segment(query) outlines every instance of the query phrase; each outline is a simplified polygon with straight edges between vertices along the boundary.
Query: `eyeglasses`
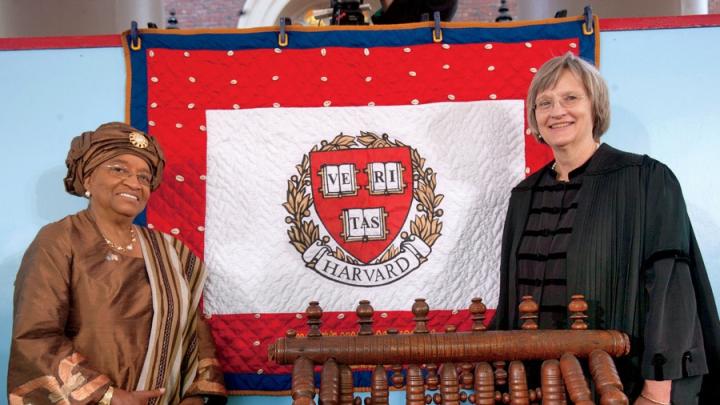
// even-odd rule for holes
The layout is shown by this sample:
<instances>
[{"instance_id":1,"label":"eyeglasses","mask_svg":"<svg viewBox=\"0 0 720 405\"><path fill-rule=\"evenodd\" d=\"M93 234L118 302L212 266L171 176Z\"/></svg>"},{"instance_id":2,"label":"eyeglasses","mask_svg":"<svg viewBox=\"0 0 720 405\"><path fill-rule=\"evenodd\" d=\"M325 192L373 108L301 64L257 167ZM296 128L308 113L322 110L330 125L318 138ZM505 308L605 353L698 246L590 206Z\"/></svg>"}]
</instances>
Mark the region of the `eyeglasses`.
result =
<instances>
[{"instance_id":1,"label":"eyeglasses","mask_svg":"<svg viewBox=\"0 0 720 405\"><path fill-rule=\"evenodd\" d=\"M140 173L136 174L132 173L129 169L123 166L119 165L108 165L105 166L108 170L110 174L119 179L123 179L124 180L130 178L131 176L135 176L140 184L147 187L151 187L153 179L151 175L144 173Z\"/></svg>"},{"instance_id":2,"label":"eyeglasses","mask_svg":"<svg viewBox=\"0 0 720 405\"><path fill-rule=\"evenodd\" d=\"M565 108L571 108L579 104L583 100L583 96L575 94L567 94L560 97L558 101L561 106ZM555 105L555 99L549 98L542 98L535 103L534 108L535 111L544 112L542 113L549 112Z\"/></svg>"}]
</instances>

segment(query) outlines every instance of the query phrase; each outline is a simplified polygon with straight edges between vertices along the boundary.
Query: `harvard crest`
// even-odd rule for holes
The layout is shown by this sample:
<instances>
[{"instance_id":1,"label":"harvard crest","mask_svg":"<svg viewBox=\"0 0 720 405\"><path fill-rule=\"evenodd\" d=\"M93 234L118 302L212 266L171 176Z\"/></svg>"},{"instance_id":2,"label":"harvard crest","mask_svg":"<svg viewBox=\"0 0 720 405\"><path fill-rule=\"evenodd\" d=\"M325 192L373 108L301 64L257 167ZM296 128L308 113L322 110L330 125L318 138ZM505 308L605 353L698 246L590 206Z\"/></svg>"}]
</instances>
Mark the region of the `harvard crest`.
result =
<instances>
[{"instance_id":1,"label":"harvard crest","mask_svg":"<svg viewBox=\"0 0 720 405\"><path fill-rule=\"evenodd\" d=\"M296 167L298 174L288 179L287 200L283 206L289 214L284 220L291 226L287 232L290 242L301 255L305 265L324 277L340 283L365 287L381 286L397 281L422 265L432 251L431 247L441 234L443 210L438 208L443 199L443 194L436 194L436 173L430 168L425 168L425 161L417 150L397 140L391 141L386 133L381 136L368 132L361 132L360 136L338 135L330 142L324 141L314 146ZM410 220L413 203L417 203L415 217Z\"/></svg>"}]
</instances>

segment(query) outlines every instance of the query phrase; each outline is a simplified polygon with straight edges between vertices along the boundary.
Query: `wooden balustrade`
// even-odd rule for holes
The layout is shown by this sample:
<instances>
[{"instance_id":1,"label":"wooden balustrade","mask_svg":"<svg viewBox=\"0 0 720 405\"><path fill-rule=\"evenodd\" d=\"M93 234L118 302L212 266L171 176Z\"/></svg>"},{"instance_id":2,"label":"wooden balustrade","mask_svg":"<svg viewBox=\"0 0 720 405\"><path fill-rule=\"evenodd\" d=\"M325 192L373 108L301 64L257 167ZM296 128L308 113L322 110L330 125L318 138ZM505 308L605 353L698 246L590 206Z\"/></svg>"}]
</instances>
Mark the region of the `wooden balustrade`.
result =
<instances>
[{"instance_id":1,"label":"wooden balustrade","mask_svg":"<svg viewBox=\"0 0 720 405\"><path fill-rule=\"evenodd\" d=\"M444 333L431 333L428 328L430 309L424 299L417 299L412 306L415 324L413 334L398 334L396 330L388 330L386 334L374 334L372 327L374 310L367 300L360 301L356 311L359 328L356 336L323 336L320 329L323 310L317 301L311 302L306 311L308 330L307 337L299 337L292 329L268 348L269 358L278 364L293 364L292 387L293 404L314 404L316 389L313 383L313 368L322 364L319 404L361 404L353 395L351 366L375 364L370 383L370 397L365 400L366 405L388 404L390 387L406 390L406 403L413 405L432 404L457 405L466 401L478 405L508 404L517 405L543 404L548 405L574 404L583 405L595 404L595 399L578 359L587 359L599 404L606 405L628 404L612 358L629 354L629 337L616 330L587 330L586 316L587 304L581 295L574 295L568 305L571 330L537 330L538 306L531 297L523 297L520 306L521 330L505 331L488 331L483 323L486 308L481 299L474 298L469 308L473 322L471 331L459 332L450 324ZM522 361L543 360L538 379L540 387L529 387L527 371ZM463 390L474 390L470 396Z\"/></svg>"}]
</instances>

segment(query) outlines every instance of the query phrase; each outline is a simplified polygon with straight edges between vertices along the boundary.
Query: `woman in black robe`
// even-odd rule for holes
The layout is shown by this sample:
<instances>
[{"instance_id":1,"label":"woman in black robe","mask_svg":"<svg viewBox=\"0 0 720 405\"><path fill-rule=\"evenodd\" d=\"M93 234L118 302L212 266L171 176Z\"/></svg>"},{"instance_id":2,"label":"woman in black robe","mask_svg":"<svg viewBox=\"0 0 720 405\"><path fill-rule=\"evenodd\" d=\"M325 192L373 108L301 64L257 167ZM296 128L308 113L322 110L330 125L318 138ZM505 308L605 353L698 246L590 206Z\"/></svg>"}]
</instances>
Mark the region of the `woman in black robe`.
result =
<instances>
[{"instance_id":1,"label":"woman in black robe","mask_svg":"<svg viewBox=\"0 0 720 405\"><path fill-rule=\"evenodd\" d=\"M637 404L720 404L720 385L716 372L720 364L720 323L711 288L687 213L679 183L669 168L648 156L626 153L599 142L609 123L608 88L595 67L570 53L547 61L536 74L528 91L527 110L529 126L539 142L547 144L553 151L554 161L523 181L512 190L503 236L500 295L494 327L498 329L514 329L519 327L517 308L522 296L531 295L540 306L539 322L541 328L563 328L567 326L565 309L572 294L584 294L589 305L590 328L621 330L631 338L631 355L617 362L626 393Z\"/></svg>"}]
</instances>

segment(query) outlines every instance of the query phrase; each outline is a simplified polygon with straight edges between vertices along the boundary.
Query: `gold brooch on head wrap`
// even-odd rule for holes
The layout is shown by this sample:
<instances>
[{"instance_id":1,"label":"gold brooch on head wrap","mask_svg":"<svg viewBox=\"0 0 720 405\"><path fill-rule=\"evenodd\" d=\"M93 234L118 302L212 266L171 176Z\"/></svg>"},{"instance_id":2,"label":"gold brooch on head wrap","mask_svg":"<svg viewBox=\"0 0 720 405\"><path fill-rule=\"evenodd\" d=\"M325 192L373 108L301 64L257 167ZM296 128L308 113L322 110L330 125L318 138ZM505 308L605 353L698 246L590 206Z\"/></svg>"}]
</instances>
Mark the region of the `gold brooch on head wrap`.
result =
<instances>
[{"instance_id":1,"label":"gold brooch on head wrap","mask_svg":"<svg viewBox=\"0 0 720 405\"><path fill-rule=\"evenodd\" d=\"M149 144L149 142L147 138L142 134L138 132L131 132L129 135L129 140L132 145L138 148L143 149L147 148Z\"/></svg>"}]
</instances>

